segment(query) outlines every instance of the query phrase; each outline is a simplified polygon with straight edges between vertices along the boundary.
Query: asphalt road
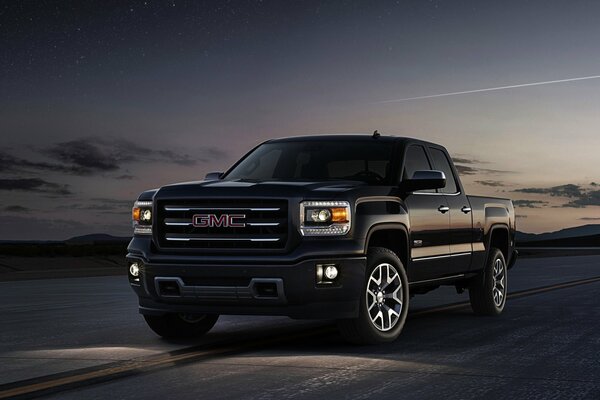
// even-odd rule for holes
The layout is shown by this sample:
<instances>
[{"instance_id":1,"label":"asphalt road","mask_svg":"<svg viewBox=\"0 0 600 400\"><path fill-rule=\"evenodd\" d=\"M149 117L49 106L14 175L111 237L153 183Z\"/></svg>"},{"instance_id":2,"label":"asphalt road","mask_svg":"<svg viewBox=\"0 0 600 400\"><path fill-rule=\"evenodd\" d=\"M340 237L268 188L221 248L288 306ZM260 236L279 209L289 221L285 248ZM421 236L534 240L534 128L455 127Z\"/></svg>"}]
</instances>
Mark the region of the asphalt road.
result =
<instances>
[{"instance_id":1,"label":"asphalt road","mask_svg":"<svg viewBox=\"0 0 600 400\"><path fill-rule=\"evenodd\" d=\"M600 280L584 280L600 276L600 256L522 259L509 274L509 289L514 293L501 317L475 317L465 305L443 306L468 300L466 295L457 295L453 288L444 288L412 299L409 317L403 333L397 341L388 345L359 347L344 344L328 321L308 322L276 317L223 317L207 337L195 341L168 343L155 336L137 313L135 297L124 277L104 277L0 282L0 395L26 393L28 388L47 388L45 398L62 399L151 399L246 398L277 399L290 398L467 399L471 398L600 399Z\"/></svg>"}]
</instances>

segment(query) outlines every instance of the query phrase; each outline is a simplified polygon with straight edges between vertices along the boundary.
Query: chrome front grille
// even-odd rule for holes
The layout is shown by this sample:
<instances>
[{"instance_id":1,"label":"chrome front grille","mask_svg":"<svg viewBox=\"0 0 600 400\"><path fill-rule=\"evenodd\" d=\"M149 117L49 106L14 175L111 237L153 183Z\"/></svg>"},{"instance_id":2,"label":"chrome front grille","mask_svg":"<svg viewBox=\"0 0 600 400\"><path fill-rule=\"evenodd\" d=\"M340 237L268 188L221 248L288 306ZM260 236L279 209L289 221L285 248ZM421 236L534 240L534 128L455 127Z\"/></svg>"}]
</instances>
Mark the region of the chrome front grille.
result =
<instances>
[{"instance_id":1,"label":"chrome front grille","mask_svg":"<svg viewBox=\"0 0 600 400\"><path fill-rule=\"evenodd\" d=\"M242 200L234 199L203 199L201 200L162 200L157 202L157 239L161 248L191 248L211 250L259 249L285 249L288 237L288 205L286 200L249 199ZM230 222L227 218L233 218Z\"/></svg>"}]
</instances>

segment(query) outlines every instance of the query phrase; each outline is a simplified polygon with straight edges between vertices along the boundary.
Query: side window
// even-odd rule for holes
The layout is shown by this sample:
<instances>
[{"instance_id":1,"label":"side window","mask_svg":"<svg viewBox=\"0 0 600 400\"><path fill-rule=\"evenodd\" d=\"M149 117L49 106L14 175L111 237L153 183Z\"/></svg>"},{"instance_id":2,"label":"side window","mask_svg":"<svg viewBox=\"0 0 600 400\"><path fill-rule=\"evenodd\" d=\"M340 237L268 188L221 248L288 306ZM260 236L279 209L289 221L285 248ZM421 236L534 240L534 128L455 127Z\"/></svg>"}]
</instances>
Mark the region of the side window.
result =
<instances>
[{"instance_id":1,"label":"side window","mask_svg":"<svg viewBox=\"0 0 600 400\"><path fill-rule=\"evenodd\" d=\"M435 167L435 169L442 171L446 177L446 186L440 190L443 193L456 193L458 192L456 180L454 174L449 161L445 153L441 150L434 148L430 148L430 152L432 156Z\"/></svg>"},{"instance_id":2,"label":"side window","mask_svg":"<svg viewBox=\"0 0 600 400\"><path fill-rule=\"evenodd\" d=\"M428 159L423 146L411 145L406 152L405 162L403 174L403 179L411 179L415 171L420 170L431 170L431 166Z\"/></svg>"},{"instance_id":3,"label":"side window","mask_svg":"<svg viewBox=\"0 0 600 400\"><path fill-rule=\"evenodd\" d=\"M404 169L402 175L403 179L411 179L415 171L422 170L430 170L432 169L426 153L424 147L417 145L412 145L407 149L404 164ZM421 192L436 192L433 188L432 190L424 190Z\"/></svg>"}]
</instances>

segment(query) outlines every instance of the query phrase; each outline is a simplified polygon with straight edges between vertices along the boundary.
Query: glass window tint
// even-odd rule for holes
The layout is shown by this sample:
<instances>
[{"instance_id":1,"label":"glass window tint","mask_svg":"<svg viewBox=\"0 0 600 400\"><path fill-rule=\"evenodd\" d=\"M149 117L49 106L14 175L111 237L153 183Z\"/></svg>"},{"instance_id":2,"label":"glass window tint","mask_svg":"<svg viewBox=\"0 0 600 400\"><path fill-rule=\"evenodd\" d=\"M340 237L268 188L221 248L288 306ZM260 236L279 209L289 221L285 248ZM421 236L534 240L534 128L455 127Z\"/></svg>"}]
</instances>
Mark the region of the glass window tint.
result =
<instances>
[{"instance_id":1,"label":"glass window tint","mask_svg":"<svg viewBox=\"0 0 600 400\"><path fill-rule=\"evenodd\" d=\"M424 147L416 145L412 145L407 149L405 158L403 174L402 173L403 179L411 179L415 171L422 170L430 170L432 169L426 153ZM418 191L421 192L433 193L437 191L433 189L432 189Z\"/></svg>"},{"instance_id":2,"label":"glass window tint","mask_svg":"<svg viewBox=\"0 0 600 400\"><path fill-rule=\"evenodd\" d=\"M434 148L430 148L430 152L435 166L434 168L445 173L446 179L446 186L440 190L443 193L457 193L458 191L456 181L449 161L445 153L441 150Z\"/></svg>"},{"instance_id":3,"label":"glass window tint","mask_svg":"<svg viewBox=\"0 0 600 400\"><path fill-rule=\"evenodd\" d=\"M244 166L245 177L250 180L259 179L264 176L273 176L275 170L282 152L281 149L273 148L274 149L269 149L253 159L252 162L246 163Z\"/></svg>"},{"instance_id":4,"label":"glass window tint","mask_svg":"<svg viewBox=\"0 0 600 400\"><path fill-rule=\"evenodd\" d=\"M409 147L406 153L404 170L403 175L403 179L411 179L415 171L422 170L431 170L431 167L424 149L422 146L413 146L415 145Z\"/></svg>"},{"instance_id":5,"label":"glass window tint","mask_svg":"<svg viewBox=\"0 0 600 400\"><path fill-rule=\"evenodd\" d=\"M364 160L344 160L342 161L333 161L327 164L328 172L328 176L355 176L363 174L365 171L369 171L383 177L387 176L387 167L389 163L387 160L378 160L370 161L366 167Z\"/></svg>"},{"instance_id":6,"label":"glass window tint","mask_svg":"<svg viewBox=\"0 0 600 400\"><path fill-rule=\"evenodd\" d=\"M255 181L278 180L350 180L361 181L376 185L385 185L389 183L390 177L390 166L393 146L388 143L375 141L351 141L343 143L338 141L295 141L291 142L274 142L261 145L238 164L224 179L231 180L238 179Z\"/></svg>"}]
</instances>

